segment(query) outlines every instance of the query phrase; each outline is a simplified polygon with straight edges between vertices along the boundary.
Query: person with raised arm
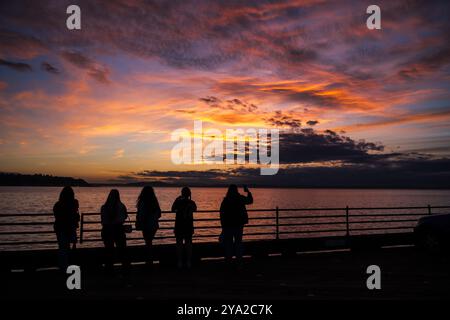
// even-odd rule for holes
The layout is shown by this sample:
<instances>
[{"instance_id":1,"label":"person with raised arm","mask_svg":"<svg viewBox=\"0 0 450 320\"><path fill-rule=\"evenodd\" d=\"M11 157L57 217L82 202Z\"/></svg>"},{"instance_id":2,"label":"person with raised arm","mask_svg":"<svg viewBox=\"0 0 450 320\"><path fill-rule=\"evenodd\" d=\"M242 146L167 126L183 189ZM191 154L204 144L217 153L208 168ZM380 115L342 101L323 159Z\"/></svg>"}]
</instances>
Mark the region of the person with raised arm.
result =
<instances>
[{"instance_id":1,"label":"person with raised arm","mask_svg":"<svg viewBox=\"0 0 450 320\"><path fill-rule=\"evenodd\" d=\"M248 194L245 196L240 194L236 185L233 184L229 186L227 193L222 202L220 208L220 217L222 229L223 241L225 248L225 258L228 263L230 263L233 256L235 254L238 264L241 264L243 251L242 248L242 242L244 227L248 222L248 214L245 206L253 203L253 198L251 193L245 185L243 190Z\"/></svg>"}]
</instances>

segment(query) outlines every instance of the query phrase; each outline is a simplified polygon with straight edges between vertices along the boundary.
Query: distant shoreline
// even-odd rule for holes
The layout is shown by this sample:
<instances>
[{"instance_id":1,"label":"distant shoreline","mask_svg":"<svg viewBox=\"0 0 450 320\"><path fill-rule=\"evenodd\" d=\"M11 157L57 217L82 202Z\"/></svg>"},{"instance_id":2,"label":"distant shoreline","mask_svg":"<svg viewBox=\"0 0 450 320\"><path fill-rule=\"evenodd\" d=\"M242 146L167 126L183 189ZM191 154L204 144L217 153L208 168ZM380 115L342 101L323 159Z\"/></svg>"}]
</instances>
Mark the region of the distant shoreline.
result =
<instances>
[{"instance_id":1,"label":"distant shoreline","mask_svg":"<svg viewBox=\"0 0 450 320\"><path fill-rule=\"evenodd\" d=\"M62 177L39 174L28 175L16 173L4 173L0 172L0 186L9 187L62 187L68 185L75 187L142 187L146 185L150 185L154 187L163 188L179 188L185 186L203 188L224 188L228 187L229 183L212 184L192 183L179 183L175 184L157 181L153 182L149 181L122 183L90 183L82 179L70 177ZM401 189L406 190L450 190L450 186L422 186L400 185L363 185L351 185L347 186L333 185L291 185L253 184L249 182L238 183L238 186L246 184L251 188L272 189L340 189L347 190L352 189L397 190Z\"/></svg>"},{"instance_id":2,"label":"distant shoreline","mask_svg":"<svg viewBox=\"0 0 450 320\"><path fill-rule=\"evenodd\" d=\"M89 183L82 179L78 179L70 177L61 177L49 175L39 174L34 174L30 175L26 174L0 172L0 186L37 186L41 187L46 186L64 186L68 185L75 186L89 186Z\"/></svg>"}]
</instances>

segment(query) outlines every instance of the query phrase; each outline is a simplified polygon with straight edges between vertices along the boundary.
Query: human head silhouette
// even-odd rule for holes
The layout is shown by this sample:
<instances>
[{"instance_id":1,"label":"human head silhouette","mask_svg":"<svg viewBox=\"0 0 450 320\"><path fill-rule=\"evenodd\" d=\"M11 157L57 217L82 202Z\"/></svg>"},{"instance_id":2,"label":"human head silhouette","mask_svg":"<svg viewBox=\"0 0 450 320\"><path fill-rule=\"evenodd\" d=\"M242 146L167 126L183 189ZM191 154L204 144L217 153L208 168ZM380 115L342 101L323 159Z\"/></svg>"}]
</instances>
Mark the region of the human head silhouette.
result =
<instances>
[{"instance_id":1,"label":"human head silhouette","mask_svg":"<svg viewBox=\"0 0 450 320\"><path fill-rule=\"evenodd\" d=\"M153 187L148 185L146 186L144 186L137 200L137 206L139 206L139 204L148 204L157 201L156 199L156 195Z\"/></svg>"},{"instance_id":2,"label":"human head silhouette","mask_svg":"<svg viewBox=\"0 0 450 320\"><path fill-rule=\"evenodd\" d=\"M67 203L74 200L75 198L73 189L69 186L65 186L61 191L59 197L59 201L62 202Z\"/></svg>"},{"instance_id":3,"label":"human head silhouette","mask_svg":"<svg viewBox=\"0 0 450 320\"><path fill-rule=\"evenodd\" d=\"M238 189L237 185L233 184L229 185L227 193L227 197L232 197L238 195L239 195Z\"/></svg>"},{"instance_id":4,"label":"human head silhouette","mask_svg":"<svg viewBox=\"0 0 450 320\"><path fill-rule=\"evenodd\" d=\"M181 191L181 193L182 197L187 198L189 198L190 200L191 196L191 191L189 187L183 187Z\"/></svg>"},{"instance_id":5,"label":"human head silhouette","mask_svg":"<svg viewBox=\"0 0 450 320\"><path fill-rule=\"evenodd\" d=\"M118 190L116 189L112 189L109 194L106 202L105 205L110 206L114 206L118 203L120 202L120 194Z\"/></svg>"}]
</instances>

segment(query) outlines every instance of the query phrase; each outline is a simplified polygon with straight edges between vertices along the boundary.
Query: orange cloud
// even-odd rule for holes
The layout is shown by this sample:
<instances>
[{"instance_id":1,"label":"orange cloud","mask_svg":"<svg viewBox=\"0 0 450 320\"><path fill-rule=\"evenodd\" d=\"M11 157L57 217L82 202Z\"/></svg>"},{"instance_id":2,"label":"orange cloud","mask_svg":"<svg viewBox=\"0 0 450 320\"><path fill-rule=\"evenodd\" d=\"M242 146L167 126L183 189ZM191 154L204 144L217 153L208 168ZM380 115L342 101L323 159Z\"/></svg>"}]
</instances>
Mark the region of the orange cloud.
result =
<instances>
[{"instance_id":1,"label":"orange cloud","mask_svg":"<svg viewBox=\"0 0 450 320\"><path fill-rule=\"evenodd\" d=\"M337 127L333 129L337 131L341 130L348 131L356 131L363 130L371 128L378 128L408 123L429 122L447 122L450 118L450 111L446 110L446 111L415 114L408 114L400 116L391 117L387 119L373 122L363 123L356 124L348 126Z\"/></svg>"}]
</instances>

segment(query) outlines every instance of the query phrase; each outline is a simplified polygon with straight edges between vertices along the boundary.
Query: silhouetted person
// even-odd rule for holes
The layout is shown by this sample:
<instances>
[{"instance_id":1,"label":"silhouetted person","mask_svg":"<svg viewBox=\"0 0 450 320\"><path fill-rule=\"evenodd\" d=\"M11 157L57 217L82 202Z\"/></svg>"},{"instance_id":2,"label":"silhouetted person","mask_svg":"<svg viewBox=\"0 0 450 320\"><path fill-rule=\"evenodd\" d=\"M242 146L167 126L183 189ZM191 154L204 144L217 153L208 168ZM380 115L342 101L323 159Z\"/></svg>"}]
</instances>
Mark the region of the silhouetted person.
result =
<instances>
[{"instance_id":1,"label":"silhouetted person","mask_svg":"<svg viewBox=\"0 0 450 320\"><path fill-rule=\"evenodd\" d=\"M178 268L183 268L183 253L186 253L186 267L191 268L192 248L192 237L194 233L193 213L197 210L196 203L191 198L191 190L187 187L183 187L181 191L181 195L175 200L172 206L172 211L176 213L174 232L176 237L177 262Z\"/></svg>"},{"instance_id":2,"label":"silhouetted person","mask_svg":"<svg viewBox=\"0 0 450 320\"><path fill-rule=\"evenodd\" d=\"M129 263L126 250L126 236L124 224L128 216L126 206L121 201L119 191L116 189L112 189L109 194L105 203L101 208L102 238L106 249L105 266L105 270L109 273L113 273L114 251L114 245L116 248L120 259L122 263L123 270L125 273L129 271Z\"/></svg>"},{"instance_id":3,"label":"silhouetted person","mask_svg":"<svg viewBox=\"0 0 450 320\"><path fill-rule=\"evenodd\" d=\"M69 256L72 243L72 251L76 248L78 224L80 220L79 207L78 201L75 197L73 189L69 186L65 186L60 193L59 199L55 204L53 208L54 218L55 216L54 229L57 237L58 247L58 263L61 270L65 272L69 264Z\"/></svg>"},{"instance_id":4,"label":"silhouetted person","mask_svg":"<svg viewBox=\"0 0 450 320\"><path fill-rule=\"evenodd\" d=\"M151 266L153 264L152 247L152 242L157 231L159 227L159 223L158 221L161 216L161 210L153 188L150 186L145 186L142 190L138 198L136 205L137 209L136 222L136 229L142 231L146 246L147 250L147 255L146 260L147 266Z\"/></svg>"},{"instance_id":5,"label":"silhouetted person","mask_svg":"<svg viewBox=\"0 0 450 320\"><path fill-rule=\"evenodd\" d=\"M248 216L246 208L246 204L253 204L253 198L251 193L245 185L243 190L247 193L247 197L239 194L237 186L233 184L229 186L229 187L226 195L221 204L220 211L220 215L223 237L223 241L225 248L225 257L227 262L231 262L234 253L239 263L242 261L242 241L244 225L248 223Z\"/></svg>"}]
</instances>

